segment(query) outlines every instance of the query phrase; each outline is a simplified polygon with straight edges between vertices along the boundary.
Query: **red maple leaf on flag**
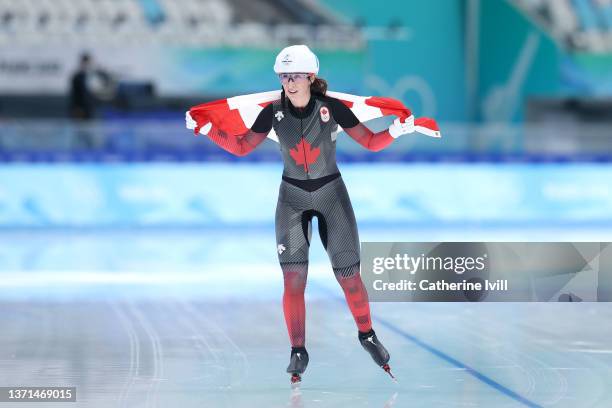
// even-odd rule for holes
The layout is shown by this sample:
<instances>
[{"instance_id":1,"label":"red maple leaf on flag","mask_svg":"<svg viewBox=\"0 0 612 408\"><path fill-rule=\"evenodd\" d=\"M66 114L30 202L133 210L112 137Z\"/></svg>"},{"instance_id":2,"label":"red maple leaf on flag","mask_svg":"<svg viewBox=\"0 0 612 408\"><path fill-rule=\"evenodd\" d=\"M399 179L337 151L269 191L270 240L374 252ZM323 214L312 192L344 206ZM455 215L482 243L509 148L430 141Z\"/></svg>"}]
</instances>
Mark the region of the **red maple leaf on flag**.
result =
<instances>
[{"instance_id":1,"label":"red maple leaf on flag","mask_svg":"<svg viewBox=\"0 0 612 408\"><path fill-rule=\"evenodd\" d=\"M297 165L304 165L304 171L308 172L308 165L315 162L320 152L320 148L318 147L311 149L312 145L302 138L301 142L296 144L295 148L291 149L289 153L294 160Z\"/></svg>"}]
</instances>

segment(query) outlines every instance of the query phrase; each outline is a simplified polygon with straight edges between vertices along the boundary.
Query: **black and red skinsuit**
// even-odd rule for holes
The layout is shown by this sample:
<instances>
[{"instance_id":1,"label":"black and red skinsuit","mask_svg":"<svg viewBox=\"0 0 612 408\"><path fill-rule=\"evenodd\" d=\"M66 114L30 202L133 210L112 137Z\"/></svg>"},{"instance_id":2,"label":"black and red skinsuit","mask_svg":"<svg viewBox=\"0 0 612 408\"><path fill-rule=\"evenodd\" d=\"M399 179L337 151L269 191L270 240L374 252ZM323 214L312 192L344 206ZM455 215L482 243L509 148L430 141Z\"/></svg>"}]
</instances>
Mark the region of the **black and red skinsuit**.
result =
<instances>
[{"instance_id":1,"label":"black and red skinsuit","mask_svg":"<svg viewBox=\"0 0 612 408\"><path fill-rule=\"evenodd\" d=\"M368 332L372 329L368 296L359 274L360 256L359 240L356 221L347 191L336 164L336 136L339 124L349 136L368 149L374 151L381 150L394 140L387 130L375 134L359 121L350 109L336 98L313 94L305 108L294 108L289 99L284 97L267 105L260 113L250 130L240 136L230 136L213 128L207 136L222 148L236 155L246 155L262 142L273 127L277 135L284 164L284 169L279 191L275 220L277 252L284 278L283 309L292 347L303 347L305 343L305 315L304 294L306 283L311 235L311 219L316 216L318 220L320 238L329 256L335 276L342 288L348 305L360 332Z\"/></svg>"}]
</instances>

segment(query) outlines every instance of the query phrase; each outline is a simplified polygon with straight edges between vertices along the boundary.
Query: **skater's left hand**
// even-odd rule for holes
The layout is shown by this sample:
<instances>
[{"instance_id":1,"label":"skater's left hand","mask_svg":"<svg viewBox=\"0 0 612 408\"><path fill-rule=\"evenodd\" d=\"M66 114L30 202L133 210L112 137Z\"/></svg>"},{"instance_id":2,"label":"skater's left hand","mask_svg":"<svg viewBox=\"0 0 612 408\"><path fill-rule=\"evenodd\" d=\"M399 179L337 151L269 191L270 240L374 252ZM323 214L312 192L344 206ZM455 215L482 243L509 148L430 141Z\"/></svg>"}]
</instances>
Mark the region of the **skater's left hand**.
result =
<instances>
[{"instance_id":1,"label":"skater's left hand","mask_svg":"<svg viewBox=\"0 0 612 408\"><path fill-rule=\"evenodd\" d=\"M185 116L186 128L192 130L196 128L197 124L197 123L191 116L189 111L188 110L185 114Z\"/></svg>"},{"instance_id":2,"label":"skater's left hand","mask_svg":"<svg viewBox=\"0 0 612 408\"><path fill-rule=\"evenodd\" d=\"M186 128L192 130L196 128L197 127L197 123L192 117L189 111L188 110L185 114L185 116ZM199 132L199 133L203 135L207 135L210 130L212 126L212 123L208 123L202 127Z\"/></svg>"},{"instance_id":3,"label":"skater's left hand","mask_svg":"<svg viewBox=\"0 0 612 408\"><path fill-rule=\"evenodd\" d=\"M396 118L389 128L389 133L394 139L402 135L412 133L415 131L414 120L414 116L412 115L402 121L400 118Z\"/></svg>"}]
</instances>

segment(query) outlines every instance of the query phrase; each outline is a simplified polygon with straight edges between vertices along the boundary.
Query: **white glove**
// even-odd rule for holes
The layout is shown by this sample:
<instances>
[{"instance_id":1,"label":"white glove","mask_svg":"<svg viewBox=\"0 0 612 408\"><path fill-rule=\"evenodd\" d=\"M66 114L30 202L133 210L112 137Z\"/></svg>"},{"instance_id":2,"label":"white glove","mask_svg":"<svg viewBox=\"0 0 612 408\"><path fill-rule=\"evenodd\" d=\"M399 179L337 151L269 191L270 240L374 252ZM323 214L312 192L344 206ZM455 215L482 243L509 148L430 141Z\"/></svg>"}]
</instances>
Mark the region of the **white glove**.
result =
<instances>
[{"instance_id":1,"label":"white glove","mask_svg":"<svg viewBox=\"0 0 612 408\"><path fill-rule=\"evenodd\" d=\"M400 119L396 118L389 128L389 133L394 139L402 135L412 133L415 131L414 120L414 116L412 115L407 117L403 123Z\"/></svg>"},{"instance_id":2,"label":"white glove","mask_svg":"<svg viewBox=\"0 0 612 408\"><path fill-rule=\"evenodd\" d=\"M187 111L185 115L186 128L189 129L193 130L197 127L197 123L191 116L189 111ZM212 124L209 122L200 129L199 133L206 136L212 127Z\"/></svg>"},{"instance_id":3,"label":"white glove","mask_svg":"<svg viewBox=\"0 0 612 408\"><path fill-rule=\"evenodd\" d=\"M185 114L186 129L194 130L197 125L196 121L192 118L189 111L188 110Z\"/></svg>"}]
</instances>

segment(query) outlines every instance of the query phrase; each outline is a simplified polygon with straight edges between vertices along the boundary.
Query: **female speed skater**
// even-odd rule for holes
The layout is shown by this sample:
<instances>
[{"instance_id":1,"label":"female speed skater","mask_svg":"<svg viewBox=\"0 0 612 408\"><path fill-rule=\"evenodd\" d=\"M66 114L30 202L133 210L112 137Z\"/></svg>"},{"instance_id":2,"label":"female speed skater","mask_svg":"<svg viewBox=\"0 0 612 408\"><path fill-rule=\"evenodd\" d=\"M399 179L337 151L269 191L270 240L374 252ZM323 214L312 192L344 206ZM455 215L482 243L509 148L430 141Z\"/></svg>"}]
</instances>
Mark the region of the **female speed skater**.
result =
<instances>
[{"instance_id":1,"label":"female speed skater","mask_svg":"<svg viewBox=\"0 0 612 408\"><path fill-rule=\"evenodd\" d=\"M360 244L355 217L346 188L336 163L336 136L339 126L352 138L369 150L380 151L400 136L415 131L415 124L413 115L395 119L388 129L375 134L361 123L346 101L332 97L329 93L348 97L352 95L327 92L327 81L318 77L319 61L315 54L305 45L293 45L283 49L276 58L274 69L282 85L282 91L250 95L250 107L255 107L256 115L242 97L212 102L192 108L186 115L187 127L205 135L224 150L239 156L246 155L274 133L279 144L284 166L275 215L276 248L284 279L283 309L291 346L290 361L287 369L293 383L300 382L309 360L305 345L305 308L304 295L307 278L312 219L317 216L320 238L331 262L334 274L344 293L346 301L357 326L359 342L377 364L392 376L389 364L390 356L372 328L368 295L360 275ZM421 132L439 138L437 126L431 119L420 118ZM399 102L388 98L378 98L380 116L390 113L388 102ZM411 112L399 103L406 112Z\"/></svg>"}]
</instances>

